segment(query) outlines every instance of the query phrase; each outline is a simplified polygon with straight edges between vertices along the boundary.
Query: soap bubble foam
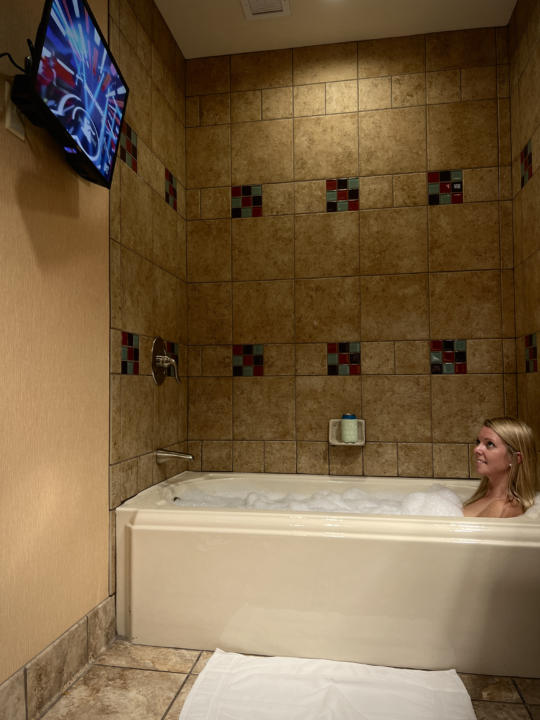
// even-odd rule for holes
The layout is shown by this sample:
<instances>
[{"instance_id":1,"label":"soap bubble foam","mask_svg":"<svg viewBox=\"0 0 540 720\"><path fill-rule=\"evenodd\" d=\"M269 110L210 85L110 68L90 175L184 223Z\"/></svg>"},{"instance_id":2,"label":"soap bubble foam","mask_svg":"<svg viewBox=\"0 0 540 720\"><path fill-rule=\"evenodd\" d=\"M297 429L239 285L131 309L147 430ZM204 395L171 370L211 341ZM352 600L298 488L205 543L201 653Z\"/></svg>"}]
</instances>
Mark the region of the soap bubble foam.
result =
<instances>
[{"instance_id":1,"label":"soap bubble foam","mask_svg":"<svg viewBox=\"0 0 540 720\"><path fill-rule=\"evenodd\" d=\"M174 503L184 507L232 508L237 509L302 512L352 513L366 515L440 516L451 517L463 517L462 502L456 493L444 486L435 484L425 491L415 492L406 494L394 492L369 493L358 488L351 488L342 492L323 490L312 493L287 493L275 491L251 490L225 490L208 493L196 488L182 488L182 495L174 498Z\"/></svg>"}]
</instances>

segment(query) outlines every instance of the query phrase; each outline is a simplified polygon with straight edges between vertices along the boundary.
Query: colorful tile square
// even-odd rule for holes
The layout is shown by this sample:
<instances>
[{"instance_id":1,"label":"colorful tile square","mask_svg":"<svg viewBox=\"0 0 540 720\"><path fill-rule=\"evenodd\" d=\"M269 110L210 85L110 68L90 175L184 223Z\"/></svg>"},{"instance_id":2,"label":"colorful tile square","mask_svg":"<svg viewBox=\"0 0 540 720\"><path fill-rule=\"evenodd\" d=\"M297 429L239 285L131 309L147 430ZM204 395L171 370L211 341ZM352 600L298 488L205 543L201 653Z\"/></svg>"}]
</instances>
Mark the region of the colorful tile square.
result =
<instances>
[{"instance_id":1,"label":"colorful tile square","mask_svg":"<svg viewBox=\"0 0 540 720\"><path fill-rule=\"evenodd\" d=\"M445 340L432 340L430 343L430 360L431 374L465 374L467 371L467 359L466 340Z\"/></svg>"},{"instance_id":2,"label":"colorful tile square","mask_svg":"<svg viewBox=\"0 0 540 720\"><path fill-rule=\"evenodd\" d=\"M327 374L344 376L355 375L360 375L361 371L361 363L360 342L340 342L338 343L327 343Z\"/></svg>"},{"instance_id":3,"label":"colorful tile square","mask_svg":"<svg viewBox=\"0 0 540 720\"><path fill-rule=\"evenodd\" d=\"M170 170L165 167L165 200L176 212L177 208L177 180Z\"/></svg>"},{"instance_id":4,"label":"colorful tile square","mask_svg":"<svg viewBox=\"0 0 540 720\"><path fill-rule=\"evenodd\" d=\"M137 167L137 133L124 121L121 129L119 153L121 159L136 173L138 172Z\"/></svg>"},{"instance_id":5,"label":"colorful tile square","mask_svg":"<svg viewBox=\"0 0 540 720\"><path fill-rule=\"evenodd\" d=\"M326 204L327 212L332 212L355 211L359 209L359 178L334 178L326 180Z\"/></svg>"},{"instance_id":6,"label":"colorful tile square","mask_svg":"<svg viewBox=\"0 0 540 720\"><path fill-rule=\"evenodd\" d=\"M262 185L241 185L241 186L231 186L231 214L232 218L239 218L262 217Z\"/></svg>"},{"instance_id":7,"label":"colorful tile square","mask_svg":"<svg viewBox=\"0 0 540 720\"><path fill-rule=\"evenodd\" d=\"M132 375L139 375L139 335L123 331L121 339L121 374Z\"/></svg>"},{"instance_id":8,"label":"colorful tile square","mask_svg":"<svg viewBox=\"0 0 540 720\"><path fill-rule=\"evenodd\" d=\"M523 149L520 154L521 187L524 187L527 181L531 178L533 173L532 158L532 140L529 140Z\"/></svg>"},{"instance_id":9,"label":"colorful tile square","mask_svg":"<svg viewBox=\"0 0 540 720\"><path fill-rule=\"evenodd\" d=\"M238 377L259 377L264 375L264 346L260 344L237 344L233 346L232 362L233 376Z\"/></svg>"},{"instance_id":10,"label":"colorful tile square","mask_svg":"<svg viewBox=\"0 0 540 720\"><path fill-rule=\"evenodd\" d=\"M429 205L463 204L463 175L462 170L445 170L443 171L435 171L427 173L428 185L428 199Z\"/></svg>"},{"instance_id":11,"label":"colorful tile square","mask_svg":"<svg viewBox=\"0 0 540 720\"><path fill-rule=\"evenodd\" d=\"M538 372L537 344L537 336L535 332L534 334L525 335L524 343L525 347L525 373Z\"/></svg>"}]
</instances>

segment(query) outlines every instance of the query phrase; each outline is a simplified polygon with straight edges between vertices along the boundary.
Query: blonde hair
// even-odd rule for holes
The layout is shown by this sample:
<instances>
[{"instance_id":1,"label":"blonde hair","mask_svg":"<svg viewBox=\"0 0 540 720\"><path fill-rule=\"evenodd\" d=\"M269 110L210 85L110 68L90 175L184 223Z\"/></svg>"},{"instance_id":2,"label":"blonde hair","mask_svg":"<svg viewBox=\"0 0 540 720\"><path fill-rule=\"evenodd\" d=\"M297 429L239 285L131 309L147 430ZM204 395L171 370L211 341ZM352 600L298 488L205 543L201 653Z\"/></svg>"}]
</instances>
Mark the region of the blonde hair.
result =
<instances>
[{"instance_id":1,"label":"blonde hair","mask_svg":"<svg viewBox=\"0 0 540 720\"><path fill-rule=\"evenodd\" d=\"M489 428L495 432L505 444L510 455L520 454L521 462L512 462L509 470L508 487L508 499L512 501L518 501L524 511L533 505L535 498L536 474L536 450L534 437L532 429L521 420L511 417L497 417L484 420L483 426ZM488 486L488 477L482 477L479 487L473 495L464 505L468 505L485 496Z\"/></svg>"}]
</instances>

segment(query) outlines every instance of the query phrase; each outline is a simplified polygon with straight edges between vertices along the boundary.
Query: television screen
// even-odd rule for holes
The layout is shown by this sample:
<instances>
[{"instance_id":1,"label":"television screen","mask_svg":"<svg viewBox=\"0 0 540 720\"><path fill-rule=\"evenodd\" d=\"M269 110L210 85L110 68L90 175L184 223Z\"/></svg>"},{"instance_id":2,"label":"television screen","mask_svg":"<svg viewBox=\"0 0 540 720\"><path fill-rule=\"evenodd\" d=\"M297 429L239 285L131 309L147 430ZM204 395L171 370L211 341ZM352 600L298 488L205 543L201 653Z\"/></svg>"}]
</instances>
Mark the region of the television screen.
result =
<instances>
[{"instance_id":1,"label":"television screen","mask_svg":"<svg viewBox=\"0 0 540 720\"><path fill-rule=\"evenodd\" d=\"M30 78L34 92L46 109L45 113L37 111L44 125L63 141L67 159L80 174L92 181L110 188L128 95L127 87L86 0L46 0L41 22L37 35ZM57 127L51 127L51 119L46 114L51 114L65 132L60 134Z\"/></svg>"}]
</instances>

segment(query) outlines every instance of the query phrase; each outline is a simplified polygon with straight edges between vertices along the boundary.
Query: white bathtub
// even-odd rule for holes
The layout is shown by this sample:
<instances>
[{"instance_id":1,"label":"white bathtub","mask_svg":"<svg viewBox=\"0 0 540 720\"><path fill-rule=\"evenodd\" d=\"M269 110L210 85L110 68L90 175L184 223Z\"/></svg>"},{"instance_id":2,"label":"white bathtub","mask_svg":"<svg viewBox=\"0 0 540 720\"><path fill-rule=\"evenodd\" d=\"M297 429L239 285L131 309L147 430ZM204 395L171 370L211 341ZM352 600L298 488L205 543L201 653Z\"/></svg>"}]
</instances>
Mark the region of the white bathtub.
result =
<instances>
[{"instance_id":1,"label":"white bathtub","mask_svg":"<svg viewBox=\"0 0 540 720\"><path fill-rule=\"evenodd\" d=\"M202 483L205 490L225 484L313 492L322 488L412 491L430 488L432 479L205 473L186 472L141 493L117 508L117 632L137 643L188 648L215 649L259 654L325 658L391 666L430 669L455 668L463 672L536 677L540 676L540 520L535 512L513 519L440 518L186 508L171 503L183 483ZM464 499L476 488L476 481L440 480Z\"/></svg>"}]
</instances>

